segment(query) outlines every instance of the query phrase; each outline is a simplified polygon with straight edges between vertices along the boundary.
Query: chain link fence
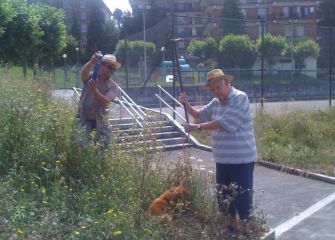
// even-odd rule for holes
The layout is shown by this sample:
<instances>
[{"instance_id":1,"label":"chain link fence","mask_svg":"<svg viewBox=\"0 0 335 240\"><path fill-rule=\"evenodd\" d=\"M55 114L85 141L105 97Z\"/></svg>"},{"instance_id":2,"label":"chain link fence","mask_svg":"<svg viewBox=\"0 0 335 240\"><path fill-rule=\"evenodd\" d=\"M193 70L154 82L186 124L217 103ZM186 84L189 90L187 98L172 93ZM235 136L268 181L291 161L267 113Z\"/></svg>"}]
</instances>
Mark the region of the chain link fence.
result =
<instances>
[{"instance_id":1,"label":"chain link fence","mask_svg":"<svg viewBox=\"0 0 335 240\"><path fill-rule=\"evenodd\" d=\"M260 17L256 20L243 20L208 17L203 17L199 15L192 15L172 14L157 24L135 34L126 36L123 49L117 49L115 53L123 67L117 73L116 78L121 86L126 89L138 88L145 89L149 92L158 84L168 89L172 88L173 47L170 40L181 37L183 41L178 43L178 51L183 83L191 94L192 101L210 98L210 95L200 88L206 81L206 73L213 68L222 68L226 74L231 74L235 76L234 86L246 92L256 102L286 100L329 99L329 104L334 96L333 75L333 62L335 37L333 28L319 27L316 20L301 17L301 20L276 20L279 16L268 16L266 21ZM141 42L145 45L139 45L134 47L134 42ZM134 99L141 98L134 93ZM154 45L153 50L149 43Z\"/></svg>"}]
</instances>

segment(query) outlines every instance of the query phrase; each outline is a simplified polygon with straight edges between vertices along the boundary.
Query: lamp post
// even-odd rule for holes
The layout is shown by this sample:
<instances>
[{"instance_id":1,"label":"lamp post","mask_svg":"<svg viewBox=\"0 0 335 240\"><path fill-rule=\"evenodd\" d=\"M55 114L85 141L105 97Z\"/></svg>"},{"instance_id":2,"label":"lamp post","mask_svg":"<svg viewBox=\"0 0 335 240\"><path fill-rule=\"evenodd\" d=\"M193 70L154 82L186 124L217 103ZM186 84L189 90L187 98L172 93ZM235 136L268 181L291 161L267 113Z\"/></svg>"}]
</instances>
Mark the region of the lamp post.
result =
<instances>
[{"instance_id":1,"label":"lamp post","mask_svg":"<svg viewBox=\"0 0 335 240\"><path fill-rule=\"evenodd\" d=\"M64 88L66 88L67 76L67 67L66 69L67 63L66 65L67 54L64 53L62 56L62 57L64 61Z\"/></svg>"},{"instance_id":2,"label":"lamp post","mask_svg":"<svg viewBox=\"0 0 335 240\"><path fill-rule=\"evenodd\" d=\"M163 45L160 50L161 50L162 54L162 66L163 72L162 70L163 74L163 78L164 78L166 74L165 73L165 67L164 63L165 59L165 53L166 49Z\"/></svg>"},{"instance_id":3,"label":"lamp post","mask_svg":"<svg viewBox=\"0 0 335 240\"><path fill-rule=\"evenodd\" d=\"M142 10L143 22L143 33L144 49L144 81L148 80L147 79L147 64L146 47L146 34L145 17L145 10L147 10L151 9L151 6L147 5L138 5L138 8Z\"/></svg>"},{"instance_id":4,"label":"lamp post","mask_svg":"<svg viewBox=\"0 0 335 240\"><path fill-rule=\"evenodd\" d=\"M161 48L162 56L163 56L162 60L164 63L165 59L165 56L164 56L166 49L163 45Z\"/></svg>"},{"instance_id":5,"label":"lamp post","mask_svg":"<svg viewBox=\"0 0 335 240\"><path fill-rule=\"evenodd\" d=\"M291 38L291 75L290 73L291 83L293 79L293 72L295 68L293 62L293 53L294 37L294 24L297 23L297 20L291 20L287 21L291 24L291 35L292 33Z\"/></svg>"},{"instance_id":6,"label":"lamp post","mask_svg":"<svg viewBox=\"0 0 335 240\"><path fill-rule=\"evenodd\" d=\"M77 47L75 48L76 54L76 87L79 87L79 47Z\"/></svg>"}]
</instances>

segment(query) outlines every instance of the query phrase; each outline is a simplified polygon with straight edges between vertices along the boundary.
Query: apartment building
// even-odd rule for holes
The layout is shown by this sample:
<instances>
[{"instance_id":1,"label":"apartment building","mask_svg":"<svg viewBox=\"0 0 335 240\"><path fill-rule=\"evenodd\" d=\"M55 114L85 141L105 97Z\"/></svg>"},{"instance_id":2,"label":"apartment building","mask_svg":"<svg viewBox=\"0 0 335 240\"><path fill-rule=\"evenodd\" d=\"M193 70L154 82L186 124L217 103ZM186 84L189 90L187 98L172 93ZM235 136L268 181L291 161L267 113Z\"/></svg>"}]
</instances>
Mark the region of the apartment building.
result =
<instances>
[{"instance_id":1,"label":"apartment building","mask_svg":"<svg viewBox=\"0 0 335 240\"><path fill-rule=\"evenodd\" d=\"M241 10L245 17L245 27L246 32L252 39L256 39L260 37L262 32L262 27L261 20L265 19L264 30L265 33L270 33L274 35L283 35L289 38L306 37L313 39L317 39L317 28L319 5L322 1L310 0L239 0L240 4ZM175 18L174 25L175 36L184 38L186 40L179 45L180 50L185 50L189 42L194 39L200 39L209 36L219 39L222 37L222 27L219 19L205 19L206 17L221 18L222 14L224 0L178 0L166 1L158 0L161 6L165 6L169 12L182 16ZM133 8L141 4L149 4L144 0L130 0L130 3Z\"/></svg>"},{"instance_id":2,"label":"apartment building","mask_svg":"<svg viewBox=\"0 0 335 240\"><path fill-rule=\"evenodd\" d=\"M280 34L290 38L293 37L307 37L313 39L317 39L317 32L318 14L320 1L310 0L241 0L241 8L244 15L247 20L259 20L263 19L266 21L265 28L265 32L270 33L275 35ZM261 26L256 26L258 25L248 23L246 29L249 36L255 39L259 37L261 33Z\"/></svg>"}]
</instances>

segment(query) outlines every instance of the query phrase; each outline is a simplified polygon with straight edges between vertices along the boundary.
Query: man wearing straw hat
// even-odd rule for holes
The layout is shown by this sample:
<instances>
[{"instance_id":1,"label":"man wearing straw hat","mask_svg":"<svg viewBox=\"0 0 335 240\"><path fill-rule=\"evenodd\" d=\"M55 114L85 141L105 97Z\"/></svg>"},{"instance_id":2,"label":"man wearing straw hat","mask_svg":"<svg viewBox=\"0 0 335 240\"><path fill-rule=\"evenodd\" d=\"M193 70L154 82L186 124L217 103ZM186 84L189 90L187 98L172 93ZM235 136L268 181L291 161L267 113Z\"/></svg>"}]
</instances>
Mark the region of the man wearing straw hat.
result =
<instances>
[{"instance_id":1,"label":"man wearing straw hat","mask_svg":"<svg viewBox=\"0 0 335 240\"><path fill-rule=\"evenodd\" d=\"M212 130L212 143L213 153L216 164L216 177L218 200L220 212L226 212L225 202L233 196L233 200L228 205L228 212L230 215L230 228L236 230L240 228L240 223L239 219L246 221L250 218L252 210L253 177L254 163L257 157L256 146L253 128L253 124L249 99L245 93L234 88L231 84L233 77L232 75L225 75L221 69L214 69L207 73L207 82L205 86L215 97L210 103L198 110L191 106L185 93L181 93L179 99L184 104L188 112L195 118L200 119L202 123L198 124L184 124L185 132L205 130ZM237 197L233 194L237 192Z\"/></svg>"},{"instance_id":2,"label":"man wearing straw hat","mask_svg":"<svg viewBox=\"0 0 335 240\"><path fill-rule=\"evenodd\" d=\"M87 63L82 67L81 75L83 82L83 89L80 97L79 106L79 116L80 122L86 129L87 133L91 133L93 130L97 130L97 140L102 140L105 145L110 143L110 128L108 120L108 115L106 111L108 105L117 95L117 85L111 78L114 73L121 65L121 64L117 62L115 55L107 54L102 57L97 80L95 81L92 80L92 67L99 62L98 55L96 52Z\"/></svg>"}]
</instances>

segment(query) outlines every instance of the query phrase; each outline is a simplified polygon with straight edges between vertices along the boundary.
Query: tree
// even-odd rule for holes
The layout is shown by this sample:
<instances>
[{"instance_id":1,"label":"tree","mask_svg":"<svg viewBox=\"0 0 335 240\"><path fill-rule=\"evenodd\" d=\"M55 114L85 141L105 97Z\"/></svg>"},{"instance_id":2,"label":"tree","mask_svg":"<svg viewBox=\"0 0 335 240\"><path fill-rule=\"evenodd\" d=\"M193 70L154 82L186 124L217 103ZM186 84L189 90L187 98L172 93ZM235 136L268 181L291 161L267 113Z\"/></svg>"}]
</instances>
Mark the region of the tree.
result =
<instances>
[{"instance_id":1,"label":"tree","mask_svg":"<svg viewBox=\"0 0 335 240\"><path fill-rule=\"evenodd\" d=\"M118 28L120 29L121 28L121 24L123 20L123 13L121 9L117 8L116 8L112 14L113 18L116 20Z\"/></svg>"},{"instance_id":2,"label":"tree","mask_svg":"<svg viewBox=\"0 0 335 240\"><path fill-rule=\"evenodd\" d=\"M264 37L263 42L263 53L264 58L270 66L270 67L278 62L278 58L284 55L285 55L285 50L287 49L288 45L285 37L280 35L275 36L270 34L266 34ZM261 53L262 51L262 40L263 39L259 38L256 43L258 51Z\"/></svg>"},{"instance_id":3,"label":"tree","mask_svg":"<svg viewBox=\"0 0 335 240\"><path fill-rule=\"evenodd\" d=\"M23 0L14 0L10 2L11 6L15 13L14 17L12 19L7 25L5 30L0 40L0 57L4 62L16 64L23 66L23 74L26 79L28 60L31 59L32 48L39 40L43 33L39 30L38 25L39 19L38 15L34 15L34 9Z\"/></svg>"},{"instance_id":4,"label":"tree","mask_svg":"<svg viewBox=\"0 0 335 240\"><path fill-rule=\"evenodd\" d=\"M57 55L66 47L67 35L65 26L64 21L64 16L63 12L53 7L45 5L33 5L30 7L34 9L34 15L39 16L38 27L39 31L42 33L39 39L35 43L32 47L32 56L34 64L39 64L39 60L43 58L45 62L51 63L50 59L51 59Z\"/></svg>"},{"instance_id":5,"label":"tree","mask_svg":"<svg viewBox=\"0 0 335 240\"><path fill-rule=\"evenodd\" d=\"M23 66L23 73L26 78L27 67L28 63L38 64L40 59L50 60L63 49L66 45L65 41L66 37L65 26L63 20L63 13L55 8L43 5L28 5L25 0L12 0L11 3L16 15L7 25L7 27L3 35L0 39L0 45L2 46L0 50L0 56L4 61L9 62Z\"/></svg>"},{"instance_id":6,"label":"tree","mask_svg":"<svg viewBox=\"0 0 335 240\"><path fill-rule=\"evenodd\" d=\"M244 20L244 16L240 8L240 4L238 0L225 0L223 5L222 16L222 17L226 19L222 20L221 25L223 31L223 35L234 34L244 34L245 32ZM228 20L230 19L236 19L234 20ZM235 20L237 19L242 19L240 20Z\"/></svg>"},{"instance_id":7,"label":"tree","mask_svg":"<svg viewBox=\"0 0 335 240\"><path fill-rule=\"evenodd\" d=\"M140 40L141 41L128 41L127 45L128 49L127 51L128 53L129 62L130 66L135 67L137 67L139 62L143 56L144 41ZM125 58L125 40L121 40L117 43L116 48L116 52L115 54L118 59L122 62ZM153 58L154 55L156 51L156 46L153 42L149 42L144 43L146 44L147 54L148 58Z\"/></svg>"},{"instance_id":8,"label":"tree","mask_svg":"<svg viewBox=\"0 0 335 240\"><path fill-rule=\"evenodd\" d=\"M98 50L105 52L113 52L118 39L119 39L119 32L116 28L114 20L106 20L104 15L101 9L102 9L101 4L103 4L102 0L96 1L90 1L90 6L91 12L89 17L90 19L87 34L87 42L86 57L89 58L92 54Z\"/></svg>"},{"instance_id":9,"label":"tree","mask_svg":"<svg viewBox=\"0 0 335 240\"><path fill-rule=\"evenodd\" d=\"M106 21L104 27L104 32L102 36L104 44L103 45L101 49L103 52L110 53L114 52L115 50L116 45L119 39L120 31L116 26L115 20L110 19Z\"/></svg>"},{"instance_id":10,"label":"tree","mask_svg":"<svg viewBox=\"0 0 335 240\"><path fill-rule=\"evenodd\" d=\"M105 19L100 7L101 3L100 0L98 1L91 1L89 6L91 10L89 18L90 19L87 34L87 47L86 51L88 56L90 56L95 52L98 50L101 50L102 46L105 44L103 40L104 29Z\"/></svg>"},{"instance_id":11,"label":"tree","mask_svg":"<svg viewBox=\"0 0 335 240\"><path fill-rule=\"evenodd\" d=\"M320 39L318 42L321 47L320 58L319 56L318 62L318 66L321 67L329 67L329 62L330 46L331 46L335 46L335 28L334 30L335 24L335 1L331 0L325 0L320 2L320 12L319 16L321 17L319 24L319 26L332 28L333 29L318 28ZM332 56L333 59L335 59L335 54L334 47L333 47ZM330 43L330 39L329 37L330 31L332 36L332 40Z\"/></svg>"},{"instance_id":12,"label":"tree","mask_svg":"<svg viewBox=\"0 0 335 240\"><path fill-rule=\"evenodd\" d=\"M15 17L15 12L9 0L0 0L1 4L0 5L0 38L4 33L8 23Z\"/></svg>"},{"instance_id":13,"label":"tree","mask_svg":"<svg viewBox=\"0 0 335 240\"><path fill-rule=\"evenodd\" d=\"M221 39L219 46L219 51L220 55L218 57L218 62L226 68L228 67L235 68L246 68L250 67L254 64L256 57L255 45L253 41L246 35L237 35L229 34Z\"/></svg>"},{"instance_id":14,"label":"tree","mask_svg":"<svg viewBox=\"0 0 335 240\"><path fill-rule=\"evenodd\" d=\"M211 62L216 61L217 56L218 52L218 45L214 38L209 37L204 40L192 40L189 45L187 49L188 52L193 53L191 54L198 57L204 62Z\"/></svg>"},{"instance_id":15,"label":"tree","mask_svg":"<svg viewBox=\"0 0 335 240\"><path fill-rule=\"evenodd\" d=\"M321 19L319 23L321 26L334 27L335 27L335 1L333 0L325 0L320 3L320 15Z\"/></svg>"},{"instance_id":16,"label":"tree","mask_svg":"<svg viewBox=\"0 0 335 240\"><path fill-rule=\"evenodd\" d=\"M320 52L320 48L318 44L314 40L308 39L301 39L303 40L299 40L294 44L293 51L293 57L295 60L296 67L299 69L305 68L305 64L304 60L309 57L313 57L317 58L318 57Z\"/></svg>"}]
</instances>

